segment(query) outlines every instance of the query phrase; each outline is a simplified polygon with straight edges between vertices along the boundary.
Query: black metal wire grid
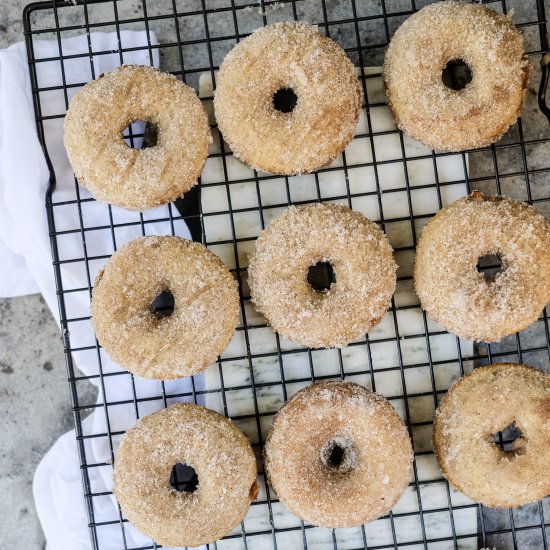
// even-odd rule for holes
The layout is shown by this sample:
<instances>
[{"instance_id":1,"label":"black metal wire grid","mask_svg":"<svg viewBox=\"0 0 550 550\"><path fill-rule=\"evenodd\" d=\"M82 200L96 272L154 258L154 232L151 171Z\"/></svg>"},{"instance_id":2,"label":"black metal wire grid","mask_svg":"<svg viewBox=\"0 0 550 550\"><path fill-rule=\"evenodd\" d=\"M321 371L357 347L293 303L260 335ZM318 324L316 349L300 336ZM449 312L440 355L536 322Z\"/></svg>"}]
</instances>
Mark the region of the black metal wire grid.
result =
<instances>
[{"instance_id":1,"label":"black metal wire grid","mask_svg":"<svg viewBox=\"0 0 550 550\"><path fill-rule=\"evenodd\" d=\"M435 464L429 437L431 418L418 410L433 411L450 384L449 371L455 379L476 364L518 360L550 372L550 336L547 312L530 328L496 345L470 347L433 324L415 303L399 303L399 288L411 290L411 273L405 266L398 274L398 291L386 320L391 336L370 333L348 348L362 353L363 363L351 366L345 350L333 350L323 357L319 351L295 348L272 333L274 347L256 347L257 335L270 330L251 308L246 281L246 253L265 224L289 204L329 200L357 208L361 199L373 199L381 227L391 236L399 228L408 227L409 238L394 245L399 265L410 266L419 228L447 202L448 190L461 183L465 189L508 194L537 205L547 215L550 211L550 131L543 125L530 92L525 110L529 124L520 120L496 146L459 155L465 178L455 181L440 177L441 161L449 155L417 152L397 129L373 129L373 114L385 104L369 87L379 75L363 70L368 66L381 66L384 49L393 32L408 15L428 2L411 0L359 1L298 0L253 3L237 0L80 0L69 2L52 0L29 5L24 12L25 34L38 133L47 154L46 123L62 119L65 112L43 113L41 98L44 93L62 90L67 107L70 92L85 82L69 83L67 66L72 58L90 58L91 78L95 78L93 58L113 52L92 51L74 56L63 55L62 39L71 35L101 31L114 31L118 37L120 64L130 50L145 49L152 64L154 49L160 54L161 66L198 89L201 73L215 81L215 71L226 52L255 28L279 20L304 18L341 44L359 68L365 99L366 130L354 139L365 146L365 162L349 162L345 153L339 162L311 176L312 196L295 193L300 181L250 171L248 177L232 177L233 157L213 124L215 148L210 157L224 176L205 181L168 209L168 216L159 221L141 213L133 223L138 235L145 235L150 222L166 221L176 234L178 221L185 218L195 240L201 240L228 263L238 280L241 300L241 321L237 333L243 348L239 355L222 356L215 367L218 384L211 388L193 382L190 392L174 394L163 383L161 394L143 397L136 391L133 377L122 371L103 372L100 345L72 347L70 334L76 323L89 322L89 316L73 316L66 306L69 293L91 294L93 274L111 253L97 254L88 250L87 237L96 231L108 231L116 251L118 224L111 208L105 204L106 224L89 226L82 209L94 199L83 196L75 180L73 200L57 200L54 170L46 200L57 291L89 528L93 547L101 550L101 531L105 526L120 525L120 548L129 549L125 537L126 521L120 513L108 521L96 521L96 502L107 494L95 492L89 478L92 470L111 467L116 439L124 432L111 429L110 413L123 402L109 401L105 387L119 377L131 377L136 419L143 404L188 399L201 402L210 397L218 398L223 413L232 417L251 438L255 450L260 453L265 433L278 406L300 387L324 378L345 378L362 382L390 398L408 424L415 448L414 475L408 489L408 504L349 536L349 530L322 530L290 518L270 492L260 467L261 494L248 514L265 517L265 522L254 525L244 520L242 526L212 548L472 548L491 546L502 548L549 548L550 504L547 500L514 511L492 511L464 499L437 473L428 476L418 472ZM503 13L515 8L514 20L522 30L533 66L547 47L544 1L499 0L488 3ZM59 65L63 86L41 86L37 78L37 64L53 61ZM85 442L96 437L107 439L112 459L99 463L90 462ZM82 265L88 284L82 288L67 288L62 268L68 263ZM85 433L82 421L88 410L98 409L104 413L107 429L104 433ZM145 29L149 44L141 48L123 48L120 37L124 29ZM75 368L73 357L83 352L95 354L98 374L83 377ZM57 40L60 55L45 59L34 58L35 41L45 38ZM95 379L105 399L99 404L83 402L82 384ZM64 259L59 252L59 241L69 238L81 244L81 256ZM375 185L373 189L357 189L352 172L359 169L369 169ZM378 139L392 139L402 153L398 159L382 158ZM415 183L410 173L415 162L431 167L431 180ZM236 392L248 392L250 411L235 413L231 396ZM236 204L235 188L252 188L256 204ZM67 207L77 209L79 226L58 228ZM226 219L226 236L208 238L212 219ZM393 345L396 363L379 366L377 356ZM266 199L265 186L280 185L281 200ZM443 336L445 348L452 342L450 355L442 358L433 346ZM387 169L399 168L399 184L386 186ZM278 391L278 405L266 408L262 394ZM235 381L230 370L243 365L248 374L245 382ZM474 511L475 527L464 530L462 515ZM430 189L436 202L433 206L420 208L419 203ZM271 380L258 374L262 360L272 369ZM331 190L325 183L341 172L346 177ZM206 197L224 196L221 206L207 205ZM403 329L412 314L418 322L411 331ZM435 488L442 499L436 502L426 496ZM424 388L413 381L422 374L429 383ZM405 205L403 214L389 207L393 202ZM421 347L424 359L417 361L413 346ZM159 38L159 45L149 39L153 30ZM154 542L139 549L158 547ZM327 357L334 368L326 368ZM208 104L211 96L201 98Z\"/></svg>"}]
</instances>

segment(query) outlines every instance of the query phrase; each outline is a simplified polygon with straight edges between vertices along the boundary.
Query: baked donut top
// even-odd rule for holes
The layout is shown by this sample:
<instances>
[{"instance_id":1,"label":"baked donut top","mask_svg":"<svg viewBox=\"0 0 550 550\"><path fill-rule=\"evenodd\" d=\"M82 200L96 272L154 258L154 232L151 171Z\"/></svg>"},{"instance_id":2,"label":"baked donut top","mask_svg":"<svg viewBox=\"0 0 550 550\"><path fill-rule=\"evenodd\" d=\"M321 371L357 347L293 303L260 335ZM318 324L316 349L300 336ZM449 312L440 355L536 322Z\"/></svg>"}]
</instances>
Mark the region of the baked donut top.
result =
<instances>
[{"instance_id":1,"label":"baked donut top","mask_svg":"<svg viewBox=\"0 0 550 550\"><path fill-rule=\"evenodd\" d=\"M548 473L548 462L550 455L550 376L538 370L521 364L502 363L478 368L455 383L441 401L434 418L434 449L445 476L458 488L471 498L489 507L514 507L543 498L550 492L550 477ZM513 423L521 431L520 436L512 442L510 450L502 450L491 438Z\"/></svg>"},{"instance_id":2,"label":"baked donut top","mask_svg":"<svg viewBox=\"0 0 550 550\"><path fill-rule=\"evenodd\" d=\"M259 235L256 244L255 251L249 262L248 274L252 300L259 311L263 313L276 331L289 340L311 347L340 347L363 335L381 320L390 305L396 282L396 266L393 256L393 250L386 236L378 226L360 213L343 205L327 203L317 203L299 207L291 206ZM334 269L335 280L326 291L316 292L308 282L308 270L318 262L330 264Z\"/></svg>"},{"instance_id":3,"label":"baked donut top","mask_svg":"<svg viewBox=\"0 0 550 550\"><path fill-rule=\"evenodd\" d=\"M522 33L511 23L511 15L502 15L482 5L444 0L427 6L411 16L397 29L387 49L384 62L384 78L388 104L401 129L430 148L442 151L455 151L485 146L498 139L519 116L525 94L530 66L525 56ZM456 60L464 61L472 71L472 81L459 91L447 87L443 82L442 73L448 63Z\"/></svg>"},{"instance_id":4,"label":"baked donut top","mask_svg":"<svg viewBox=\"0 0 550 550\"><path fill-rule=\"evenodd\" d=\"M216 77L214 104L219 129L236 156L254 168L268 173L297 174L310 172L325 165L341 152L354 135L362 102L362 91L353 64L344 51L336 42L319 33L316 27L302 22L282 22L258 29L232 49L225 58ZM292 90L298 99L290 113L275 109L274 95L280 90Z\"/></svg>"},{"instance_id":5,"label":"baked donut top","mask_svg":"<svg viewBox=\"0 0 550 550\"><path fill-rule=\"evenodd\" d=\"M407 430L394 408L384 397L354 383L339 381L324 381L310 385L296 393L281 409L275 417L264 447L264 461L270 484L283 504L299 517L323 527L350 527L371 521L387 513L395 504L407 486L412 468L413 453ZM343 454L335 463L331 451L338 446Z\"/></svg>"},{"instance_id":6,"label":"baked donut top","mask_svg":"<svg viewBox=\"0 0 550 550\"><path fill-rule=\"evenodd\" d=\"M414 286L424 309L447 329L465 338L490 342L500 340L503 336L524 329L536 319L550 298L550 223L533 206L501 196L487 196L475 192L443 209L424 227L417 246L414 273ZM493 278L488 278L476 268L479 258L492 254L499 255L503 269Z\"/></svg>"},{"instance_id":7,"label":"baked donut top","mask_svg":"<svg viewBox=\"0 0 550 550\"><path fill-rule=\"evenodd\" d=\"M80 184L87 187L96 199L133 210L142 210L164 204L182 195L196 183L207 158L209 144L212 140L206 113L194 90L172 75L147 66L123 65L109 73L103 74L80 89L71 100L64 122L64 142L71 165ZM123 139L123 130L134 121L150 122L158 129L156 146L140 149L129 147Z\"/></svg>"},{"instance_id":8,"label":"baked donut top","mask_svg":"<svg viewBox=\"0 0 550 550\"><path fill-rule=\"evenodd\" d=\"M124 436L115 457L114 491L124 513L135 525L164 546L196 546L212 542L222 537L241 521L258 492L256 481L256 460L249 440L232 421L212 410L189 403L178 403L142 418ZM170 483L171 470L178 463L192 467L197 475L198 483L194 492L176 490Z\"/></svg>"},{"instance_id":9,"label":"baked donut top","mask_svg":"<svg viewBox=\"0 0 550 550\"><path fill-rule=\"evenodd\" d=\"M114 253L96 278L91 303L92 322L98 339L113 360L135 374L154 379L173 379L196 374L214 362L230 341L238 321L239 301L236 281L222 261L202 244L171 236L146 236L131 241ZM170 292L174 299L173 313L169 316L160 316L154 311L153 302L162 292Z\"/></svg>"}]
</instances>

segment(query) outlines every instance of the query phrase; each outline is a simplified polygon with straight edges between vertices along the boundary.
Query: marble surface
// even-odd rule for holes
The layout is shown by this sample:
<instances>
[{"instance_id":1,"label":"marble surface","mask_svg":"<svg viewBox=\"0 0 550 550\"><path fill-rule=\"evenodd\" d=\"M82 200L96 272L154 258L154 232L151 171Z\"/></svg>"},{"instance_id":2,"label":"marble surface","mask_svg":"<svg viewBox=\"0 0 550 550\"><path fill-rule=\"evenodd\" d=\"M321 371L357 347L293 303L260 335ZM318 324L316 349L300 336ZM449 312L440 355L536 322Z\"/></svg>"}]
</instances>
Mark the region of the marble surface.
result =
<instances>
[{"instance_id":1,"label":"marble surface","mask_svg":"<svg viewBox=\"0 0 550 550\"><path fill-rule=\"evenodd\" d=\"M247 418L257 408L262 417L260 431L251 419L237 422L255 444L264 441L273 415L292 395L309 384L310 359L294 344L279 337L278 342L270 327L237 332L222 356L225 361L220 369L211 368L206 371L205 388L205 405L222 413L227 410L231 416ZM371 355L367 361L365 345L353 345L339 350L314 350L311 359L311 368L315 377L339 376L341 363L347 379L364 385L388 397L404 420L415 424L432 418L434 407L432 396L408 399L408 411L403 400L404 392L411 394L432 390L428 369L416 368L406 372L403 384L397 371L386 370L399 365L398 350L394 339L398 333L405 364L418 364L426 361L428 349L424 338L403 338L423 332L423 318L419 308L400 310L396 316L397 328L390 312L369 334ZM214 157L206 162L202 180L208 186L203 201L206 241L212 244L227 239L228 232L224 217L226 185L215 185L227 179ZM453 336L447 334L430 338L431 360L445 362L434 368L437 388L441 390L457 378L459 370L456 341ZM411 513L394 519L400 544L422 539L416 485L410 485L393 509L396 514ZM441 474L433 460L416 457L416 478L435 482L420 486L422 506L425 511L449 506ZM391 530L388 518L368 523L364 533L361 528L335 530L334 535L339 548L361 548L365 534L370 547L391 543ZM347 148L348 184L352 194L376 189L371 168L352 168L370 156L364 139L358 137ZM285 178L262 181L260 191L265 225L282 212L280 208L268 209L269 205L287 203ZM462 542L464 549L477 550L477 508L466 508L455 515L455 530L466 537ZM330 183L320 178L320 191L323 197L337 196L345 193L345 174L340 156L331 164ZM449 155L438 160L440 181L460 181L465 179L462 155ZM301 176L288 178L292 200L315 200L317 193L314 176ZM256 206L258 201L256 186L252 183L230 184L232 208ZM267 503L252 506L244 521L247 534L269 529L270 511ZM440 515L427 513L424 518L426 537L433 538L452 536L450 522ZM366 68L368 101L374 103L383 102L383 88L380 68ZM389 134L374 141L376 158L400 158L402 154L399 144ZM410 223L386 225L390 243L397 248L413 241ZM380 218L377 195L352 198L352 207L376 221ZM307 532L308 549L317 550L333 548L332 532L317 528ZM395 126L386 107L370 109L370 127L373 131L394 130ZM437 194L433 188L423 190L419 196L412 192L414 212L437 210ZM234 218L236 239L244 238L261 232L260 220ZM397 308L419 304L407 281L398 281L395 299ZM397 195L394 200L381 203L385 220L401 217L409 208ZM431 450L431 431L420 425L412 433L415 452ZM228 159L228 181L253 178L252 170L238 161ZM271 510L275 526L299 526L300 522L277 503ZM468 191L464 182L442 188L443 205L449 204ZM285 548L301 548L302 532L277 533L277 541ZM424 183L430 167L412 163L409 176L412 187ZM211 245L230 267L235 267L234 245ZM247 537L248 549L271 548L270 537ZM208 73L200 76L200 94L204 97L212 97L212 79ZM237 244L240 267L246 267L251 241L242 241ZM245 310L248 327L262 325L265 321L251 306ZM382 189L387 190L401 181L400 174L390 170L382 179ZM407 140L407 153L410 157L429 153L420 143ZM405 256L398 253L399 276L410 275L412 266ZM454 506L471 505L472 501L452 488L450 497ZM261 385L253 400L250 390L216 392L222 387L244 387L253 384ZM356 132L360 135L369 132L369 121L362 111ZM467 357L473 354L473 342L461 341L461 355ZM281 386L278 348L284 351L283 365L285 385ZM261 475L259 501L265 500L269 493ZM232 541L219 541L219 549L232 548ZM246 336L252 359L232 359L246 356ZM372 366L373 375L363 373L367 362ZM463 361L466 372L473 368L473 362ZM204 103L213 121L211 102ZM220 153L219 146L214 142L211 153ZM430 331L438 330L436 324L429 322ZM242 533L239 525L232 534Z\"/></svg>"},{"instance_id":2,"label":"marble surface","mask_svg":"<svg viewBox=\"0 0 550 550\"><path fill-rule=\"evenodd\" d=\"M58 436L71 427L72 421L62 348L57 327L39 296L0 300L0 427L2 431L0 459L0 492L3 496L0 502L0 549L33 549L43 547L43 538L34 511L31 490L32 473L40 458ZM22 38L21 11L27 0L3 0L0 4L0 48ZM485 513L486 526L508 528L512 517L516 525L533 525L538 512L536 508L525 507L513 513L493 511ZM524 115L524 131L530 137L547 135L548 125L536 110L535 87L538 80L535 70ZM496 192L496 180L490 175L493 161L490 153L474 153L470 159L470 176L482 178L477 187L488 192ZM520 176L500 180L501 191L522 200L525 196ZM499 169L504 172L516 170L518 163L517 150L498 152ZM533 147L528 151L530 167L544 166L549 153L548 144ZM533 179L533 190L542 197L550 192L550 183L546 173ZM517 541L527 548L540 548L540 538L526 530ZM344 1L329 2L333 17L348 17L349 3ZM171 69L177 53L175 49L162 50L161 67ZM142 13L142 0L124 1L126 13L138 16ZM541 352L522 359L547 369L548 355ZM508 8L514 7L519 17L530 17L522 0L508 0ZM539 342L544 336L535 330L522 335L523 345ZM240 23L241 32L246 32L248 25L256 25L257 13L252 10ZM499 548L510 548L510 536L492 537L489 542ZM379 1L356 2L362 10L379 10ZM161 40L172 31L158 21L154 28ZM333 37L345 45L349 34L345 29L337 29ZM218 17L213 28L221 34L230 22ZM93 16L99 19L111 8L107 6L95 6ZM204 52L198 50L185 53L199 64ZM387 2L397 9L411 5L408 0ZM308 540L324 536L322 530L308 531ZM515 341L511 339L500 344L502 349L514 349ZM286 19L289 15L283 10L273 11L272 17ZM381 528L377 533L381 544L390 533ZM91 393L85 402L94 402L92 389L78 388ZM378 51L369 62L380 62ZM185 33L193 34L191 26L181 28ZM284 541L292 548L292 533ZM317 2L306 0L304 9ZM150 13L154 11L153 2L148 2ZM222 46L214 55L224 55ZM550 12L550 1L546 0L547 12ZM71 23L70 12L65 23Z\"/></svg>"}]
</instances>

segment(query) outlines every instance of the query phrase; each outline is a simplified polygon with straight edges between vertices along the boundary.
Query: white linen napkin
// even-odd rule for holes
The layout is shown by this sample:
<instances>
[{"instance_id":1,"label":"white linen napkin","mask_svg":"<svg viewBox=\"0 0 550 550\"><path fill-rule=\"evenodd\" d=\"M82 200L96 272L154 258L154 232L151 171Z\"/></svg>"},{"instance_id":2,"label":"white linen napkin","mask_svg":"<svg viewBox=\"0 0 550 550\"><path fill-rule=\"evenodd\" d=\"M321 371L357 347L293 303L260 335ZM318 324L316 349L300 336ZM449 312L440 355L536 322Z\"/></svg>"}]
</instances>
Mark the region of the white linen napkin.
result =
<instances>
[{"instance_id":1,"label":"white linen napkin","mask_svg":"<svg viewBox=\"0 0 550 550\"><path fill-rule=\"evenodd\" d=\"M44 202L49 180L49 171L37 136L25 47L22 42L0 52L0 104L3 108L0 123L0 296L14 296L41 292L58 322L59 318L46 213ZM60 438L37 468L33 487L36 505L50 550L89 550L91 546L86 513L82 493L82 481L74 429ZM119 49L141 47L157 43L154 33L124 31L117 33L94 33L62 40L61 52L57 41L34 41L34 59L42 59L96 52L114 52L93 57L93 75L89 56L65 59L66 84L83 84L121 64ZM63 89L41 91L40 103L43 116L56 115L43 123L48 152L57 178L55 202L75 200L74 177L63 146L62 117L66 109ZM131 401L128 405L117 406L109 416L111 430L124 430L135 424L136 412L132 401L134 390L138 396L162 394L161 382L121 375L113 377L104 394L100 389L97 403ZM111 231L88 231L85 236L75 233L68 239L59 239L59 255L63 258L83 258L83 246L109 254L114 252ZM64 208L55 220L57 229L104 225L108 205L86 201L82 206L83 223L77 208ZM59 60L36 62L38 88L63 86ZM85 442L87 463L111 462L111 442L104 438L94 438ZM79 262L62 264L63 288L88 288L87 276ZM89 316L89 293L85 291L64 294L68 316ZM120 517L114 496L94 498L94 518L97 523ZM72 348L94 344L93 333L89 321L69 325ZM123 547L120 524L97 528L103 550ZM93 492L104 492L112 489L111 467L88 469ZM83 422L83 434L95 434L107 431L107 414L101 406ZM80 369L86 375L98 374L97 358L83 353L72 355ZM122 62L132 64L151 64L149 49L124 52ZM127 547L147 545L152 541L126 523L125 534ZM140 221L139 214L112 206L111 214L118 224ZM136 225L117 228L116 239L118 248L136 236ZM146 223L147 234L172 234L172 226L169 221ZM169 205L146 212L147 220L168 219ZM171 382L170 390L174 393L190 392L190 379ZM174 231L178 236L191 238L183 220L174 220ZM103 373L121 370L102 352ZM140 403L139 414L143 416L162 407L161 403L153 402L143 407ZM159 65L158 50L152 49L153 66ZM79 87L68 88L69 100ZM81 187L80 195L84 198L91 196Z\"/></svg>"},{"instance_id":2,"label":"white linen napkin","mask_svg":"<svg viewBox=\"0 0 550 550\"><path fill-rule=\"evenodd\" d=\"M43 203L49 176L47 166L36 133L26 55L24 43L17 43L0 53L0 103L2 110L0 120L0 297L10 297L39 292L40 288L31 273L25 253L31 247L35 247L38 261L42 263L41 271L48 274L50 290L48 303L53 312L55 303L51 270L46 265L52 261L48 246L46 215ZM17 222L20 215L28 215L28 222L18 227Z\"/></svg>"}]
</instances>

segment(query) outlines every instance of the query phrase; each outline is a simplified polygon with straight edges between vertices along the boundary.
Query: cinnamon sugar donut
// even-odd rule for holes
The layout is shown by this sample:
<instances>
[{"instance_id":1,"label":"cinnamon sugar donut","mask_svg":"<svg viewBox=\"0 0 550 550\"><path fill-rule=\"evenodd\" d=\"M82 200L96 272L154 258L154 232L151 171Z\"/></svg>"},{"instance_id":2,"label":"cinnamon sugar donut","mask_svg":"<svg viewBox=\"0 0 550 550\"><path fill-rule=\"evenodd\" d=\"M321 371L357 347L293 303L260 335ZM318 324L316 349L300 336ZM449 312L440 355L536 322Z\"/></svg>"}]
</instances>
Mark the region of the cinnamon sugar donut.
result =
<instances>
[{"instance_id":1,"label":"cinnamon sugar donut","mask_svg":"<svg viewBox=\"0 0 550 550\"><path fill-rule=\"evenodd\" d=\"M248 277L252 301L274 329L288 340L311 348L344 346L367 332L380 321L388 309L396 284L396 267L391 246L383 232L363 215L342 205L317 203L303 207L290 207L258 236L254 253L249 262ZM308 282L308 269L318 263L328 263L334 271L334 280L327 290L317 291Z\"/></svg>"},{"instance_id":2,"label":"cinnamon sugar donut","mask_svg":"<svg viewBox=\"0 0 550 550\"><path fill-rule=\"evenodd\" d=\"M197 546L215 541L229 532L242 520L258 493L255 457L248 438L228 419L213 411L197 405L182 402L140 419L124 436L115 457L114 476L114 492L124 514L134 526L163 546ZM177 491L170 483L171 469L178 463L193 468L199 482L192 490Z\"/></svg>"},{"instance_id":3,"label":"cinnamon sugar donut","mask_svg":"<svg viewBox=\"0 0 550 550\"><path fill-rule=\"evenodd\" d=\"M550 494L550 476L548 470L548 460L550 456L550 377L542 372L524 365L503 363L475 369L472 373L462 378L451 387L436 410L433 428L434 451L446 478L463 493L486 506L509 508L536 501ZM520 430L521 436L512 443L511 450L505 451L492 441L492 436L513 423Z\"/></svg>"},{"instance_id":4,"label":"cinnamon sugar donut","mask_svg":"<svg viewBox=\"0 0 550 550\"><path fill-rule=\"evenodd\" d=\"M311 172L329 163L342 151L353 137L362 103L362 93L353 64L339 45L318 32L317 28L301 22L283 22L258 29L234 47L224 59L217 74L214 106L219 129L236 156L255 169L270 173L291 175ZM279 99L286 95L288 100L279 105Z\"/></svg>"},{"instance_id":5,"label":"cinnamon sugar donut","mask_svg":"<svg viewBox=\"0 0 550 550\"><path fill-rule=\"evenodd\" d=\"M87 187L96 199L133 210L142 210L170 202L183 194L195 184L206 161L211 136L206 113L194 91L175 77L148 66L124 65L84 86L73 97L66 114L64 126L64 141L69 159L79 183ZM122 132L129 124L138 120L155 124L158 132L156 146L142 149L131 148L123 141Z\"/></svg>"},{"instance_id":6,"label":"cinnamon sugar donut","mask_svg":"<svg viewBox=\"0 0 550 550\"><path fill-rule=\"evenodd\" d=\"M356 526L373 520L386 514L395 504L407 486L411 471L413 456L412 447L406 428L393 407L385 398L354 383L326 381L314 384L300 391L282 407L275 417L264 446L264 464L269 482L282 504L298 517L319 526L332 528Z\"/></svg>"},{"instance_id":7,"label":"cinnamon sugar donut","mask_svg":"<svg viewBox=\"0 0 550 550\"><path fill-rule=\"evenodd\" d=\"M550 298L550 223L532 206L500 196L485 196L475 191L470 196L461 198L439 212L424 228L417 245L414 272L414 286L422 306L432 317L449 331L467 339L492 342L524 329L536 320ZM493 278L488 278L476 269L479 258L492 254L499 255L503 269Z\"/></svg>"},{"instance_id":8,"label":"cinnamon sugar donut","mask_svg":"<svg viewBox=\"0 0 550 550\"><path fill-rule=\"evenodd\" d=\"M198 373L214 362L230 341L238 321L239 299L235 280L221 260L201 244L171 236L149 236L136 239L115 252L96 278L91 305L92 321L98 340L113 360L122 367L140 376L158 379L174 379ZM164 292L172 293L174 301L173 313L168 316L157 314L153 305L155 298Z\"/></svg>"},{"instance_id":9,"label":"cinnamon sugar donut","mask_svg":"<svg viewBox=\"0 0 550 550\"><path fill-rule=\"evenodd\" d=\"M523 36L511 23L511 15L502 15L480 4L446 1L426 6L406 20L396 31L387 49L383 68L387 102L399 128L412 137L430 148L442 151L457 151L486 146L499 139L520 114L526 91L531 66L524 54ZM461 89L448 88L443 82L443 72L447 64L465 63L471 73L471 81Z\"/></svg>"}]
</instances>

